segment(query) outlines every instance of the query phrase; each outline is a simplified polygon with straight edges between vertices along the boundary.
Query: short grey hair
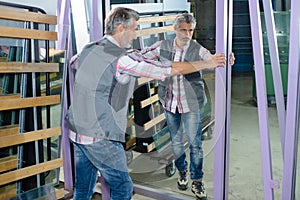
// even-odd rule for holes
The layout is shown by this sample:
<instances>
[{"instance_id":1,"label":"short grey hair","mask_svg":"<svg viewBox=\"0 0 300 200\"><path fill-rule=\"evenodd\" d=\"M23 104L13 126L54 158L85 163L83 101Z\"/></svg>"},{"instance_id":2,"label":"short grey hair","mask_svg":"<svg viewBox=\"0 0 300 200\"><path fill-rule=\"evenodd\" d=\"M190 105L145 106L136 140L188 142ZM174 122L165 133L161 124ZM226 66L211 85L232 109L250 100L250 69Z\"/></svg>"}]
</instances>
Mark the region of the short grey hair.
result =
<instances>
[{"instance_id":1,"label":"short grey hair","mask_svg":"<svg viewBox=\"0 0 300 200\"><path fill-rule=\"evenodd\" d=\"M184 22L190 24L192 23L194 26L195 28L196 24L196 19L193 17L194 16L188 13L181 13L183 14L179 14L175 19L173 23L173 27L177 29L178 27L179 29L180 24Z\"/></svg>"},{"instance_id":2,"label":"short grey hair","mask_svg":"<svg viewBox=\"0 0 300 200\"><path fill-rule=\"evenodd\" d=\"M139 20L139 16L138 12L129 8L119 7L110 11L110 12L106 18L105 21L105 34L109 35L113 35L116 31L116 29L119 24L123 24L123 25L125 29L133 25L134 20L138 21Z\"/></svg>"}]
</instances>

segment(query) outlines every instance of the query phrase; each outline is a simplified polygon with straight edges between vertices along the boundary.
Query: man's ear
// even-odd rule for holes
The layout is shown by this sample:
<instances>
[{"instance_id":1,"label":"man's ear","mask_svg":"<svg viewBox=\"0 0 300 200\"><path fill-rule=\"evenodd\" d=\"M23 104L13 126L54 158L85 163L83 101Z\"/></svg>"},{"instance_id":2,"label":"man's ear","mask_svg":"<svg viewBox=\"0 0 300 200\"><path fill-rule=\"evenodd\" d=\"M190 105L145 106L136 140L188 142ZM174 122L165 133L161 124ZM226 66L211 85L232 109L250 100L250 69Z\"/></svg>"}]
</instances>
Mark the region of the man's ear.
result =
<instances>
[{"instance_id":1,"label":"man's ear","mask_svg":"<svg viewBox=\"0 0 300 200\"><path fill-rule=\"evenodd\" d=\"M123 32L125 29L123 25L124 24L119 24L117 27L116 31L119 33Z\"/></svg>"}]
</instances>

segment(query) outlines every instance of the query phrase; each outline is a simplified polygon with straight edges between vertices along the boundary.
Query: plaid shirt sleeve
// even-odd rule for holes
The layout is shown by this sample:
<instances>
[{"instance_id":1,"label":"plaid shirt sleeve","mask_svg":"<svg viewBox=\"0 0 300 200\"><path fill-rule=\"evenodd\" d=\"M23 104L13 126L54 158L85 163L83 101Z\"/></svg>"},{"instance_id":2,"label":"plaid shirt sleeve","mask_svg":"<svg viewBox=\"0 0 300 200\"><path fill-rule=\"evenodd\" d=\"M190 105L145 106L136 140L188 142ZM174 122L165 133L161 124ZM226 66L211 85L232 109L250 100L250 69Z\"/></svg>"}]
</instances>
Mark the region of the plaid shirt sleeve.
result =
<instances>
[{"instance_id":1,"label":"plaid shirt sleeve","mask_svg":"<svg viewBox=\"0 0 300 200\"><path fill-rule=\"evenodd\" d=\"M127 52L124 56L120 57L117 63L117 67L116 76L119 81L124 81L128 79L128 76L145 77L154 79L158 80L162 80L169 76L171 72L172 62L168 60L160 60L158 50L160 43L155 43L155 44L140 51L136 50L131 50Z\"/></svg>"},{"instance_id":2,"label":"plaid shirt sleeve","mask_svg":"<svg viewBox=\"0 0 300 200\"><path fill-rule=\"evenodd\" d=\"M201 59L206 60L210 59L212 55L209 50L208 50L202 46L201 45L199 52L199 56L200 54Z\"/></svg>"}]
</instances>

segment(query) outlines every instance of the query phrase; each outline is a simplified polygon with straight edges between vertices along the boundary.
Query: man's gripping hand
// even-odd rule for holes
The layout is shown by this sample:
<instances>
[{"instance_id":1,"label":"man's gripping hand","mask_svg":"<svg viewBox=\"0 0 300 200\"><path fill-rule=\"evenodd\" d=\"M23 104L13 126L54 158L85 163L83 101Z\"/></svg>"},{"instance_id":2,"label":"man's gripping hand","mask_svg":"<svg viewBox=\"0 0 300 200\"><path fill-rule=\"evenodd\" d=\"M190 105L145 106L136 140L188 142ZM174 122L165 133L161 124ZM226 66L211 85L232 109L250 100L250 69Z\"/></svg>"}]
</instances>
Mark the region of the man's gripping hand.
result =
<instances>
[{"instance_id":1,"label":"man's gripping hand","mask_svg":"<svg viewBox=\"0 0 300 200\"><path fill-rule=\"evenodd\" d=\"M220 54L216 54L211 56L211 58L207 60L208 64L207 68L209 69L213 69L217 67L224 67L226 63L226 59L225 54L221 53Z\"/></svg>"}]
</instances>

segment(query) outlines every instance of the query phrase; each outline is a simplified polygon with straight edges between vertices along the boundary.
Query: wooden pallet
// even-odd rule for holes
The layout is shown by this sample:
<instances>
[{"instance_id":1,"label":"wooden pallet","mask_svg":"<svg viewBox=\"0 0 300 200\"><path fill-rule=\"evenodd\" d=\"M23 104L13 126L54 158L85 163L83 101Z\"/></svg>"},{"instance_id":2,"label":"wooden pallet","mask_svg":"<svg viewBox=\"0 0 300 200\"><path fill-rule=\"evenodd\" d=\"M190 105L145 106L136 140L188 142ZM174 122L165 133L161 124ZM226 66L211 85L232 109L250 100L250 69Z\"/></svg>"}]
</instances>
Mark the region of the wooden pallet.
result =
<instances>
[{"instance_id":1,"label":"wooden pallet","mask_svg":"<svg viewBox=\"0 0 300 200\"><path fill-rule=\"evenodd\" d=\"M0 184L1 190L0 195L0 199L10 198L16 196L16 182L28 177L62 167L62 158L54 159L20 169L17 168L18 158L16 154L0 159ZM61 127L45 128L41 130L32 131L23 133L19 133L19 125L12 125L10 126L5 126L0 128L0 148L16 146L31 142L59 136L61 135ZM14 95L0 95L0 111L5 111L15 109L19 109L18 110L31 107L41 107L60 104L60 95L54 95L22 98L19 93ZM46 25L57 25L57 16L31 12L19 9L0 7L0 20L5 20L23 22L29 22ZM0 73L16 73L21 74L39 72L58 72L59 68L58 63L46 63L6 62L3 59L0 63ZM4 26L1 26L0 31L0 37L14 39L27 39L51 41L57 40L57 33L45 30L37 30ZM57 199L64 198L64 190L57 190L56 195Z\"/></svg>"}]
</instances>

